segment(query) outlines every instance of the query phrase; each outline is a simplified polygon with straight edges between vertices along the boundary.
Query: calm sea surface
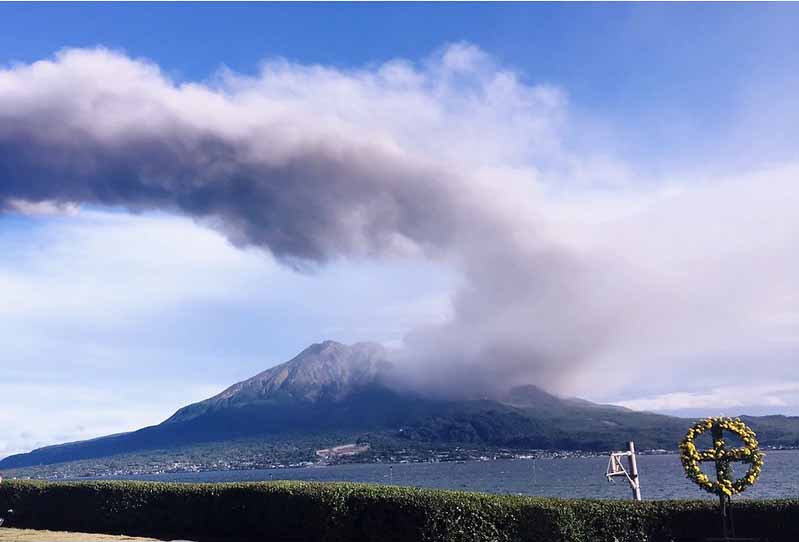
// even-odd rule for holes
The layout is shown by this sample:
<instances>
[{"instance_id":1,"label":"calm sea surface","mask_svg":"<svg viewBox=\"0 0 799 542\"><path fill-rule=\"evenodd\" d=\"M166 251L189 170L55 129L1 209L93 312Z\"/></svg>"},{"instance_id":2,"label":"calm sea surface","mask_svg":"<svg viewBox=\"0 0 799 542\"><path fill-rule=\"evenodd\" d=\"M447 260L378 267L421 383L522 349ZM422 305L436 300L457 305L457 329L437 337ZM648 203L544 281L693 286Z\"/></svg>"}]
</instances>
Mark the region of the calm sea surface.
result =
<instances>
[{"instance_id":1,"label":"calm sea surface","mask_svg":"<svg viewBox=\"0 0 799 542\"><path fill-rule=\"evenodd\" d=\"M604 477L607 461L605 457L554 459L481 461L459 463L383 464L372 464L263 470L191 473L131 477L127 479L185 482L217 482L285 480L321 481L346 481L487 492L491 493L580 498L629 499L630 491L625 479L610 483ZM685 479L678 455L659 455L655 456L639 456L638 461L643 499L702 498L714 498ZM750 498L776 498L799 497L799 451L774 451L767 453L764 468L758 483L742 496Z\"/></svg>"}]
</instances>

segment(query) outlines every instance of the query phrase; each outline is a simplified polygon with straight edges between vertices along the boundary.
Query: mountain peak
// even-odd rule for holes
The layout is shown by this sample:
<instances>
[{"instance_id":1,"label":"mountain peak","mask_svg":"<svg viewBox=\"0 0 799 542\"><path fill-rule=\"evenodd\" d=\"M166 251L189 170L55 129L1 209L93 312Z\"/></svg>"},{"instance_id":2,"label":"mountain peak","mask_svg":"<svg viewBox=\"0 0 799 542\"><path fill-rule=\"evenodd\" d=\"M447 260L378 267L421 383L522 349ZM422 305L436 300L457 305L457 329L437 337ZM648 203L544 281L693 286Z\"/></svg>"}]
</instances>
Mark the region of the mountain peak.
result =
<instances>
[{"instance_id":1,"label":"mountain peak","mask_svg":"<svg viewBox=\"0 0 799 542\"><path fill-rule=\"evenodd\" d=\"M347 348L347 345L341 343L334 340L324 340L324 341L310 345L296 356L297 357L321 352L325 350L334 349L340 349Z\"/></svg>"},{"instance_id":2,"label":"mountain peak","mask_svg":"<svg viewBox=\"0 0 799 542\"><path fill-rule=\"evenodd\" d=\"M288 398L301 400L340 399L354 389L372 384L390 367L387 350L383 346L376 343L364 342L347 345L331 339L309 346L292 359L269 369L249 379L232 386L209 401L246 402L253 400L284 399Z\"/></svg>"},{"instance_id":3,"label":"mountain peak","mask_svg":"<svg viewBox=\"0 0 799 542\"><path fill-rule=\"evenodd\" d=\"M251 378L235 384L214 397L179 410L169 421L183 421L213 409L270 402L277 403L295 402L340 401L355 392L378 383L391 367L387 349L378 343L364 342L347 345L330 339L311 345L290 360L266 370Z\"/></svg>"}]
</instances>

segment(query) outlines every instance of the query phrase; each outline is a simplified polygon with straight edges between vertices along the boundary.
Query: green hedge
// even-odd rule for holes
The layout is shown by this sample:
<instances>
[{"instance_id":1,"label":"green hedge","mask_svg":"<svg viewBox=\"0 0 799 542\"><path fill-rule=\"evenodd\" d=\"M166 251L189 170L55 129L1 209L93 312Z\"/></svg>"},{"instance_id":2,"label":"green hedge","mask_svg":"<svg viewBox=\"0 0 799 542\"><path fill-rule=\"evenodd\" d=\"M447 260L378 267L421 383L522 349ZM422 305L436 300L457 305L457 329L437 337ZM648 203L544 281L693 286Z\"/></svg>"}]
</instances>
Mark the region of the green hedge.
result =
<instances>
[{"instance_id":1,"label":"green hedge","mask_svg":"<svg viewBox=\"0 0 799 542\"><path fill-rule=\"evenodd\" d=\"M568 500L507 496L344 483L336 484L285 482L230 484L171 484L140 482L103 482L55 483L13 481L0 483L0 509L14 508L12 526L30 528L201 540L318 541L332 542L383 541L409 542L428 541L647 542L697 541L709 536L718 536L720 521L713 501L658 501L638 503L626 501ZM772 542L799 541L799 500L736 501L734 515L738 536L759 537Z\"/></svg>"}]
</instances>

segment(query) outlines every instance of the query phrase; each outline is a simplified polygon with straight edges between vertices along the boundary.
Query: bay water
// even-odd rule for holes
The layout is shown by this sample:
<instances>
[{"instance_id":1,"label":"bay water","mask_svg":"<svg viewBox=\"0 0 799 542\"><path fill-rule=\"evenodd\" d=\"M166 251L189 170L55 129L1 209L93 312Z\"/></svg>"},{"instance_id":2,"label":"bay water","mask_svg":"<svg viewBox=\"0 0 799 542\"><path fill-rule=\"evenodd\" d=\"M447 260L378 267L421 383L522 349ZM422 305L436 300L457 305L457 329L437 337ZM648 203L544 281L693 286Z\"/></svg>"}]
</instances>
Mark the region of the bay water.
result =
<instances>
[{"instance_id":1,"label":"bay water","mask_svg":"<svg viewBox=\"0 0 799 542\"><path fill-rule=\"evenodd\" d=\"M574 498L629 499L631 492L625 479L619 478L612 484L604 478L608 457L568 457L554 458L429 463L376 464L358 464L261 470L198 472L125 477L129 479L180 482L221 482L293 480L330 482L339 481L372 483L505 494ZM715 498L686 479L678 455L644 455L637 457L643 499L682 499ZM767 451L763 471L758 482L743 494L741 498L799 498L799 450Z\"/></svg>"}]
</instances>

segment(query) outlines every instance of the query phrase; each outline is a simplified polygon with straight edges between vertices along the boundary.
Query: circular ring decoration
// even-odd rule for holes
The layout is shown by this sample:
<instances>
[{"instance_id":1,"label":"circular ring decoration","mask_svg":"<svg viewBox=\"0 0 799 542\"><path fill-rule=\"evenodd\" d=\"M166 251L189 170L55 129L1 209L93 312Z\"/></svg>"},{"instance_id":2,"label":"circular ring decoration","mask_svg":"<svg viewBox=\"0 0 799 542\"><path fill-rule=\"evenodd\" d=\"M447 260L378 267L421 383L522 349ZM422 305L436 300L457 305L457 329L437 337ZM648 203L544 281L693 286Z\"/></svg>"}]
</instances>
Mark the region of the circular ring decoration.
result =
<instances>
[{"instance_id":1,"label":"circular ring decoration","mask_svg":"<svg viewBox=\"0 0 799 542\"><path fill-rule=\"evenodd\" d=\"M688 478L708 492L728 497L742 492L756 481L762 469L764 455L759 449L755 433L738 418L712 417L698 422L691 427L679 445L683 467ZM713 442L713 448L709 450L697 450L694 439L706 431L711 431ZM746 473L741 479L733 480L730 462L742 462L751 465ZM724 430L740 438L745 446L737 448L728 448L724 440ZM700 466L701 462L714 462L716 471L716 481L712 481L709 476L703 473Z\"/></svg>"}]
</instances>

